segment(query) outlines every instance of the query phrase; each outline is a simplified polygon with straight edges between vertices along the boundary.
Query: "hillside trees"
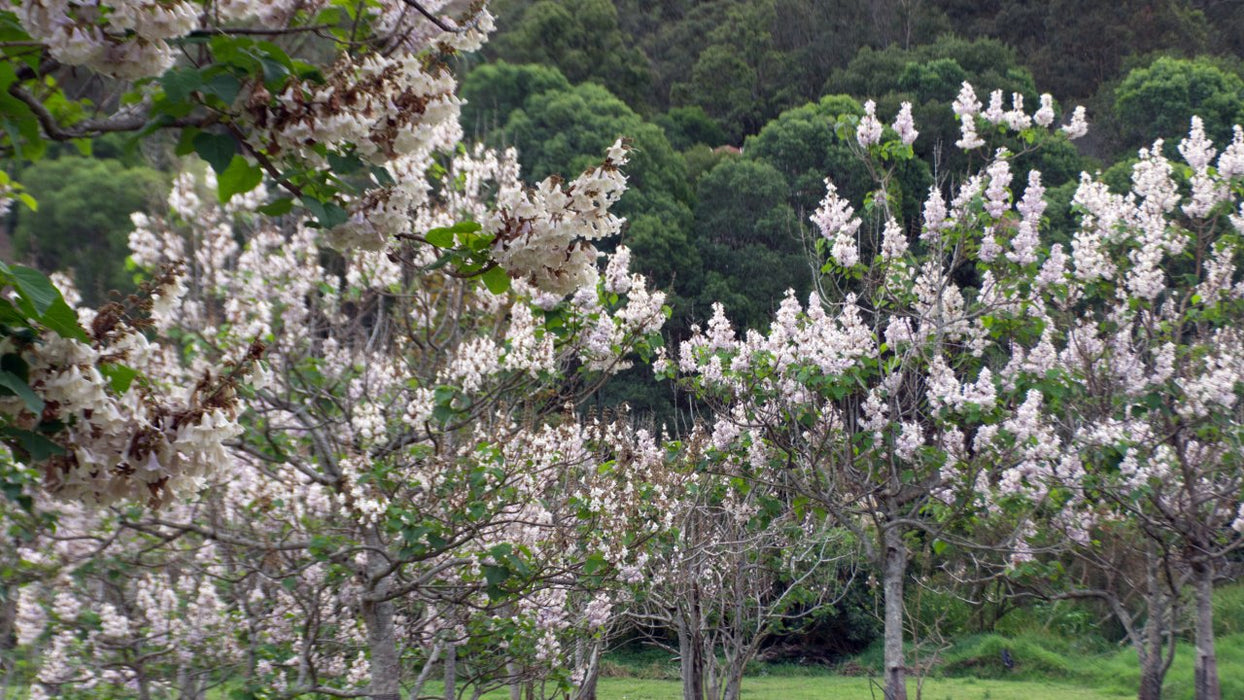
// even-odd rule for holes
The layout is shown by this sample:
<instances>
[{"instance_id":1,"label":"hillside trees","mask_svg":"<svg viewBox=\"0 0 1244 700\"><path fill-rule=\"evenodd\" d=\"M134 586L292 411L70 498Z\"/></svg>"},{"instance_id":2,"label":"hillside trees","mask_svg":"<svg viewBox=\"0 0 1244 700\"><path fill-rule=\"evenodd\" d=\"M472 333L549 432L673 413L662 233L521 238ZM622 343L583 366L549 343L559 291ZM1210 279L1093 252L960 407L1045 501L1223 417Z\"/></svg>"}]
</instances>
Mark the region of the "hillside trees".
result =
<instances>
[{"instance_id":1,"label":"hillside trees","mask_svg":"<svg viewBox=\"0 0 1244 700\"><path fill-rule=\"evenodd\" d=\"M1120 126L1122 145L1131 149L1147 146L1157 139L1181 132L1193 116L1201 117L1212 140L1223 144L1231 139L1231 125L1244 122L1244 78L1206 58L1187 60L1161 56L1150 64L1131 70L1114 90L1114 115Z\"/></svg>"},{"instance_id":2,"label":"hillside trees","mask_svg":"<svg viewBox=\"0 0 1244 700\"><path fill-rule=\"evenodd\" d=\"M487 52L511 63L536 63L556 67L573 83L589 81L603 85L634 108L643 110L651 81L647 60L639 50L633 47L618 26L618 9L611 0L541 0L528 6L504 34L489 46Z\"/></svg>"},{"instance_id":3,"label":"hillside trees","mask_svg":"<svg viewBox=\"0 0 1244 700\"><path fill-rule=\"evenodd\" d=\"M72 270L77 287L91 306L103 305L110 290L133 291L133 284L124 268L131 213L145 208L162 197L167 184L161 173L143 166L129 167L114 159L92 159L68 156L39 162L23 170L20 177L28 192L41 203L37 211L18 211L17 224L13 233L14 253L19 259L28 259L44 270Z\"/></svg>"}]
</instances>

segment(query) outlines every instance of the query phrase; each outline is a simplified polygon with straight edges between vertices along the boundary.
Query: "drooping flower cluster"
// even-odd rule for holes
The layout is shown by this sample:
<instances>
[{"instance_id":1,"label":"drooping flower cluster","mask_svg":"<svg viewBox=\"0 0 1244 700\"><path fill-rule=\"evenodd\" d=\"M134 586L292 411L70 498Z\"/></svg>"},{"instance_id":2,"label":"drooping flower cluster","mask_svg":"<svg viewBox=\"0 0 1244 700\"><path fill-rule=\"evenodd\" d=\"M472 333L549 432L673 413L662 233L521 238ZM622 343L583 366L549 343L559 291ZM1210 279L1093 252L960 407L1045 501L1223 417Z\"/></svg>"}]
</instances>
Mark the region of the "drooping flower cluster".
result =
<instances>
[{"instance_id":1,"label":"drooping flower cluster","mask_svg":"<svg viewBox=\"0 0 1244 700\"><path fill-rule=\"evenodd\" d=\"M514 277L527 280L537 288L561 295L595 284L597 251L591 242L619 234L623 220L608 211L625 190L626 179L620 168L627 162L627 147L620 139L608 149L604 162L563 186L558 178L550 177L532 189L508 188L500 193L495 209L484 222L484 230L494 236L492 248L496 261Z\"/></svg>"},{"instance_id":2,"label":"drooping flower cluster","mask_svg":"<svg viewBox=\"0 0 1244 700\"><path fill-rule=\"evenodd\" d=\"M28 33L44 42L53 58L68 65L84 66L104 74L126 79L134 79L160 75L174 63L176 53L169 40L184 36L197 27L202 7L197 3L186 0L116 0L88 3L65 0L22 0L6 3Z\"/></svg>"}]
</instances>

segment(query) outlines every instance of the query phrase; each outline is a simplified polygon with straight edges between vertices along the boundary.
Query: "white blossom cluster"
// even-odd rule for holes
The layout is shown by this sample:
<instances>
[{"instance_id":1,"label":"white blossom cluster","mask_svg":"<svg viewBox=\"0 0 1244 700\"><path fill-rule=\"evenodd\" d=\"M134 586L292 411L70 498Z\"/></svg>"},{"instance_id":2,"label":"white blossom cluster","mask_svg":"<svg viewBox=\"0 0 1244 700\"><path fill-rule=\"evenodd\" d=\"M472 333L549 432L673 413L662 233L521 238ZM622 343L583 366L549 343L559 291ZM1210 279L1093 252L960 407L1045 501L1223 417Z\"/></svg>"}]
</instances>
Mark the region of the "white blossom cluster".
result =
<instances>
[{"instance_id":1,"label":"white blossom cluster","mask_svg":"<svg viewBox=\"0 0 1244 700\"><path fill-rule=\"evenodd\" d=\"M100 324L96 316L95 336L90 343L50 333L21 353L29 367L28 384L44 405L38 415L21 399L12 396L0 400L17 425L32 428L41 421L59 421L65 427L49 436L61 450L41 463L45 489L61 498L102 505L122 501L161 505L182 494L194 492L217 466L226 462L224 442L240 433L237 403L225 377L204 375L181 386L163 385L160 368L166 360L162 350L120 318L110 329ZM115 371L127 365L148 369L148 377L131 379L123 389L114 384ZM175 297L168 289L180 286L175 278L157 293Z\"/></svg>"},{"instance_id":2,"label":"white blossom cluster","mask_svg":"<svg viewBox=\"0 0 1244 700\"><path fill-rule=\"evenodd\" d=\"M186 0L105 0L97 2L82 2L78 0L6 0L4 9L14 12L22 26L30 35L44 42L53 58L68 65L84 66L103 74L125 79L158 76L174 64L176 53L169 40L184 36L197 27L202 7L197 3Z\"/></svg>"},{"instance_id":3,"label":"white blossom cluster","mask_svg":"<svg viewBox=\"0 0 1244 700\"><path fill-rule=\"evenodd\" d=\"M597 251L591 242L619 234L623 220L608 211L625 190L626 179L620 169L627 161L627 147L620 139L608 149L604 161L564 186L555 178L548 178L531 190L505 190L499 194L495 209L483 222L485 231L495 236L492 248L495 260L513 277L526 280L539 289L563 296L581 288L594 286L598 275L596 265Z\"/></svg>"},{"instance_id":4,"label":"white blossom cluster","mask_svg":"<svg viewBox=\"0 0 1244 700\"><path fill-rule=\"evenodd\" d=\"M977 130L980 125L978 117L991 126L1001 126L1013 131L1023 131L1035 125L1047 130L1055 124L1055 113L1052 95L1041 94L1039 107L1031 116L1025 112L1023 95L1012 93L1010 110L1004 108L1004 93L1000 90L991 91L988 107L984 106L977 97L973 86L965 80L953 104L953 110L961 125L961 137L955 145L962 150L969 151L986 145L986 141L980 136ZM1070 139L1080 138L1087 133L1086 111L1081 105L1073 110L1068 122L1058 128Z\"/></svg>"},{"instance_id":5,"label":"white blossom cluster","mask_svg":"<svg viewBox=\"0 0 1244 700\"><path fill-rule=\"evenodd\" d=\"M948 504L975 503L995 514L1057 502L1053 526L1073 542L1088 546L1091 530L1106 518L1190 519L1243 530L1238 497L1244 480L1232 439L1204 445L1195 432L1212 424L1215 434L1239 434L1244 346L1238 327L1244 288L1237 266L1244 213L1239 202L1241 130L1220 154L1196 118L1179 148L1186 169L1166 159L1161 141L1140 152L1128 193L1114 192L1098 178L1084 173L1072 203L1080 219L1068 249L1043 242L1040 227L1048 204L1040 172L1013 173L1011 154L1001 151L946 196L935 187L924 202L919 249L909 247L904 227L884 209L868 223L880 232L876 260L863 257L857 233L865 223L832 184L813 219L827 243L825 257L846 271L841 300L812 299L805 310L789 296L777 311L768 334L736 336L719 304L705 328L696 327L677 358L680 372L717 409L711 435L713 452L736 472L792 467L853 517L884 518L885 500L867 494L904 492L909 486ZM966 84L955 104L969 149L976 148L978 119L1009 129L1050 128L1055 124L1053 101L1045 95L1036 114L1025 114L1022 97L994 93L985 108ZM1012 567L1035 559L1044 531L1021 519L1009 541ZM889 463L913 464L918 484L895 483ZM970 287L961 286L951 269L969 263L978 271ZM1084 132L1083 112L1078 110L1063 129L1069 139ZM998 329L999 322L1029 329L1022 340ZM872 144L872 126L862 121L858 138ZM1012 184L1027 179L1022 196L1012 195ZM1086 491L1085 475L1095 474L1094 493ZM1102 504L1103 489L1117 500ZM865 277L854 287L849 274Z\"/></svg>"}]
</instances>

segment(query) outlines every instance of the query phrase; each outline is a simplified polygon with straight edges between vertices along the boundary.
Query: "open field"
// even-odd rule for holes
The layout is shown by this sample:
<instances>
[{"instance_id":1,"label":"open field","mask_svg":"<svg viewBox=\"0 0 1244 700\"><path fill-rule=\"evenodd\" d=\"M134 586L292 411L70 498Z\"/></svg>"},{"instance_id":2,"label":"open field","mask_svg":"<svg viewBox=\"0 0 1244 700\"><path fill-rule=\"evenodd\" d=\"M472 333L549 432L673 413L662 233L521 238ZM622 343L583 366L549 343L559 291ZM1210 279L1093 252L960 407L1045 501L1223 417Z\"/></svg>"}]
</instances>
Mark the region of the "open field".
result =
<instances>
[{"instance_id":1,"label":"open field","mask_svg":"<svg viewBox=\"0 0 1244 700\"><path fill-rule=\"evenodd\" d=\"M923 692L924 700L1115 700L1128 695L1051 683L1024 681L981 680L968 679L928 679ZM873 700L884 697L881 689L866 678L834 676L811 676L807 677L770 677L745 679L742 697L751 700ZM600 681L598 700L681 700L681 693L678 681L638 679L611 678ZM508 692L502 691L485 696L489 700L505 700L509 698ZM915 698L915 682L909 685L911 697ZM428 688L429 695L436 691Z\"/></svg>"}]
</instances>

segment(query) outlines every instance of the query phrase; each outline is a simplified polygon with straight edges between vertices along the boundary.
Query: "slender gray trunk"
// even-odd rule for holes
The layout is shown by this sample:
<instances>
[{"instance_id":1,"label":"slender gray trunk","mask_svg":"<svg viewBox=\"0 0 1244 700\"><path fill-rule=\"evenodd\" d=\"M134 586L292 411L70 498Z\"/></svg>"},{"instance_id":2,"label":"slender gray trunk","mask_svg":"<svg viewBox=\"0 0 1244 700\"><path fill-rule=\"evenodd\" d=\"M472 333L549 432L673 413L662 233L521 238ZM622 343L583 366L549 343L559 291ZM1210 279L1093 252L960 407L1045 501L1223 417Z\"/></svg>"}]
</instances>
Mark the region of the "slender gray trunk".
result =
<instances>
[{"instance_id":1,"label":"slender gray trunk","mask_svg":"<svg viewBox=\"0 0 1244 700\"><path fill-rule=\"evenodd\" d=\"M422 689L430 675L436 662L438 661L443 645L439 642L434 644L433 648L429 653L422 670L416 679L413 687L410 692L410 697L417 698L422 695Z\"/></svg>"},{"instance_id":2,"label":"slender gray trunk","mask_svg":"<svg viewBox=\"0 0 1244 700\"><path fill-rule=\"evenodd\" d=\"M177 683L179 690L179 700L201 700L204 696L199 679L188 671L185 665L180 665L178 671L178 679Z\"/></svg>"},{"instance_id":3,"label":"slender gray trunk","mask_svg":"<svg viewBox=\"0 0 1244 700\"><path fill-rule=\"evenodd\" d=\"M699 611L698 588L692 584L690 596L684 603L685 607L679 616L678 630L681 665L680 670L684 700L704 700L704 664L701 656L702 644L702 633L699 622Z\"/></svg>"},{"instance_id":4,"label":"slender gray trunk","mask_svg":"<svg viewBox=\"0 0 1244 700\"><path fill-rule=\"evenodd\" d=\"M741 686L746 663L746 655L740 654L732 658L727 658L726 676L722 700L739 700L741 693Z\"/></svg>"},{"instance_id":5,"label":"slender gray trunk","mask_svg":"<svg viewBox=\"0 0 1244 700\"><path fill-rule=\"evenodd\" d=\"M1154 592L1149 595L1155 598L1149 605L1150 619L1147 620L1143 629L1144 638L1142 648L1138 650L1138 659L1140 664L1141 678L1138 694L1138 700L1161 700L1165 671L1163 661L1165 619L1167 612L1166 606L1162 605L1159 597L1160 593Z\"/></svg>"},{"instance_id":6,"label":"slender gray trunk","mask_svg":"<svg viewBox=\"0 0 1244 700\"><path fill-rule=\"evenodd\" d=\"M904 605L903 594L907 555L901 532L896 526L890 525L883 532L885 546L883 571L884 605L884 646L885 700L907 700L904 652Z\"/></svg>"},{"instance_id":7,"label":"slender gray trunk","mask_svg":"<svg viewBox=\"0 0 1244 700\"><path fill-rule=\"evenodd\" d=\"M396 636L394 621L394 605L391 600L373 601L365 598L360 606L362 617L367 630L370 664L371 684L369 692L372 700L400 700L400 665L398 660ZM386 580L377 580L387 567L387 561L379 552L382 543L376 530L372 527L367 534L367 545L372 548L367 555L368 586L367 595L384 596L387 586Z\"/></svg>"},{"instance_id":8,"label":"slender gray trunk","mask_svg":"<svg viewBox=\"0 0 1244 700\"><path fill-rule=\"evenodd\" d=\"M1198 562L1193 568L1197 612L1196 623L1195 696L1196 700L1221 700L1222 696L1218 672L1213 625L1213 616L1212 601L1214 568L1211 562Z\"/></svg>"},{"instance_id":9,"label":"slender gray trunk","mask_svg":"<svg viewBox=\"0 0 1244 700\"><path fill-rule=\"evenodd\" d=\"M599 675L600 641L593 641L587 654L584 678L575 696L576 700L596 700Z\"/></svg>"},{"instance_id":10,"label":"slender gray trunk","mask_svg":"<svg viewBox=\"0 0 1244 700\"><path fill-rule=\"evenodd\" d=\"M456 700L456 645L449 641L446 646L444 668L444 700Z\"/></svg>"},{"instance_id":11,"label":"slender gray trunk","mask_svg":"<svg viewBox=\"0 0 1244 700\"><path fill-rule=\"evenodd\" d=\"M510 700L521 700L522 696L522 687L519 678L519 673L517 665L511 660L506 662L506 670L509 677L509 690Z\"/></svg>"},{"instance_id":12,"label":"slender gray trunk","mask_svg":"<svg viewBox=\"0 0 1244 700\"><path fill-rule=\"evenodd\" d=\"M1161 672L1153 668L1153 664L1143 664L1142 667L1141 679L1138 694L1138 700L1161 700L1163 679Z\"/></svg>"}]
</instances>

